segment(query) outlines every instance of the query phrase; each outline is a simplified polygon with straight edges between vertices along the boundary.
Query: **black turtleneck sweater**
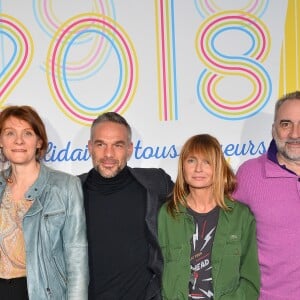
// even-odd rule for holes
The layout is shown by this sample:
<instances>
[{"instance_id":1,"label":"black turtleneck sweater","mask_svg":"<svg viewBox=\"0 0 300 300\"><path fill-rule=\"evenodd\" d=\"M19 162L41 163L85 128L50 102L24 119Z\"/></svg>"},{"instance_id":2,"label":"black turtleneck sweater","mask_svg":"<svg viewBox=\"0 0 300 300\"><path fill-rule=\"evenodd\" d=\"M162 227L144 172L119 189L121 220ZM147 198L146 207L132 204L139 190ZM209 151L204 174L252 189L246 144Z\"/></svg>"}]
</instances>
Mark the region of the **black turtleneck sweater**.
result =
<instances>
[{"instance_id":1,"label":"black turtleneck sweater","mask_svg":"<svg viewBox=\"0 0 300 300\"><path fill-rule=\"evenodd\" d=\"M147 284L152 276L147 267L148 257L148 246L145 221L146 199L146 191L132 176L126 166L118 175L112 178L103 178L94 168L90 171L84 186L85 200L89 246L90 287L89 288L89 300L140 300L144 299L144 295Z\"/></svg>"}]
</instances>

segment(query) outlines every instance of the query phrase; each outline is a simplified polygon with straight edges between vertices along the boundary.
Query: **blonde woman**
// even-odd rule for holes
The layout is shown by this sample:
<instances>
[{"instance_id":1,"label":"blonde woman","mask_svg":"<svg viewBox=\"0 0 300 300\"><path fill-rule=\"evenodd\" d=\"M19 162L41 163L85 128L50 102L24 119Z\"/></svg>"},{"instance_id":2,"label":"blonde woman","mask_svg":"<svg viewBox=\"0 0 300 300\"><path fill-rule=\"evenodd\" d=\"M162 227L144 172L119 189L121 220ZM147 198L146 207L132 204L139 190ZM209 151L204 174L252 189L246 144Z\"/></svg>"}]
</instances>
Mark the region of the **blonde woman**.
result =
<instances>
[{"instance_id":1,"label":"blonde woman","mask_svg":"<svg viewBox=\"0 0 300 300\"><path fill-rule=\"evenodd\" d=\"M225 159L219 142L213 137L207 134L200 134L192 137L186 141L180 153L177 177L173 192L169 200L160 210L158 222L159 238L164 260L163 283L162 295L165 300L199 299L230 300L254 300L258 298L260 285L260 278L257 253L256 232L255 220L248 207L232 199L230 194L235 190L236 181L233 173Z\"/></svg>"}]
</instances>

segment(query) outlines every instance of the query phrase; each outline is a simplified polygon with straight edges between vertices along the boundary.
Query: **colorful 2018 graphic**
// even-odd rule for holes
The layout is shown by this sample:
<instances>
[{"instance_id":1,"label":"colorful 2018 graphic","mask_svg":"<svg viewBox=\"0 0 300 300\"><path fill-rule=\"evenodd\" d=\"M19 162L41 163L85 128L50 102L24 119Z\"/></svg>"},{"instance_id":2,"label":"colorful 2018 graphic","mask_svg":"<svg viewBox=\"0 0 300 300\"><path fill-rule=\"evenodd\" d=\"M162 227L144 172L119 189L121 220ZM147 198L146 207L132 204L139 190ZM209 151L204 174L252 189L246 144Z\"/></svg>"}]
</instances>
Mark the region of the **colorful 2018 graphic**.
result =
<instances>
[{"instance_id":1,"label":"colorful 2018 graphic","mask_svg":"<svg viewBox=\"0 0 300 300\"><path fill-rule=\"evenodd\" d=\"M23 77L31 63L34 52L32 38L29 32L20 21L11 16L5 14L1 14L0 21L1 55L1 59L2 65L0 69L0 104L2 105L10 93L15 87L21 78Z\"/></svg>"},{"instance_id":2,"label":"colorful 2018 graphic","mask_svg":"<svg viewBox=\"0 0 300 300\"><path fill-rule=\"evenodd\" d=\"M39 1L41 0L33 0L33 12L37 23L43 32L51 39L56 31L57 31L63 22L59 17L55 9L54 4L55 0ZM87 13L91 12L109 16L115 19L115 10L114 1L100 0L93 0L85 2L88 9L86 12ZM81 13L85 13L82 10ZM55 1L59 3L59 1Z\"/></svg>"},{"instance_id":3,"label":"colorful 2018 graphic","mask_svg":"<svg viewBox=\"0 0 300 300\"><path fill-rule=\"evenodd\" d=\"M89 4L90 12L76 15L65 21L55 13L55 5L60 5L58 1L51 0L45 1L32 0L32 11L36 24L49 39L49 43L45 47L48 51L42 68L48 81L48 88L56 104L66 116L75 122L88 126L94 118L103 111L112 110L123 113L127 110L134 99L138 84L139 70L136 50L130 36L116 19L116 8L113 1L91 0ZM271 0L254 0L226 3L227 10L221 7L222 2L215 0L194 0L194 10L199 16L199 28L195 35L195 51L199 59L199 75L195 83L195 94L200 104L199 110L203 109L216 118L235 121L249 118L259 113L269 102L272 92L272 82L267 68L264 64L271 48L271 39L269 31L262 18L268 10ZM179 87L177 65L179 57L176 56L177 2L173 0L154 0L154 11L156 50L157 99L153 99L154 105L158 105L158 119L162 121L176 120L180 119L179 105L182 100L177 97ZM1 59L0 64L0 102L2 105L31 65L34 45L31 35L21 21L9 15L1 13L0 26ZM286 19L280 66L279 95L300 87L299 34L298 24L299 4L296 0L288 0ZM85 98L77 91L84 86L84 82L89 80L97 85L97 79L102 71L106 72L111 63L114 68L115 80L109 83L109 91L105 93L99 92L96 99L90 94ZM225 52L219 42L224 36L241 35L247 42L248 48L239 53L235 52ZM235 79L243 82L248 87L236 97L223 87L231 80L230 87Z\"/></svg>"},{"instance_id":4,"label":"colorful 2018 graphic","mask_svg":"<svg viewBox=\"0 0 300 300\"><path fill-rule=\"evenodd\" d=\"M138 79L138 62L133 44L123 28L114 20L109 17L98 14L88 13L77 15L70 19L60 27L54 36L48 51L46 70L49 88L59 108L71 119L85 125L89 125L101 111L114 111L122 113L128 108L133 98L136 91ZM72 49L78 40L83 37L90 37L92 34L98 40L99 46L95 47L97 53L93 55L100 54L103 38L109 43L118 65L117 70L119 73L119 77L115 85L115 90L112 96L108 99L100 99L100 94L94 105L90 104L88 105L82 100L77 98L70 87L67 69L68 59ZM100 101L104 103L99 105Z\"/></svg>"},{"instance_id":5,"label":"colorful 2018 graphic","mask_svg":"<svg viewBox=\"0 0 300 300\"><path fill-rule=\"evenodd\" d=\"M89 35L85 35L85 38L79 38L74 42L73 47L82 45L86 50L81 54L79 58L76 57L72 60L69 59L65 67L68 74L68 79L75 81L85 80L92 77L99 72L109 57L111 48L110 43L103 37L95 39L91 34ZM52 40L55 33L60 27L63 22L57 15L54 5L53 0L45 1L33 0L33 10L36 22L42 31ZM116 19L115 13L115 9L113 1L93 0L87 6L91 8L87 12L92 11ZM45 69L45 64L41 66L44 71Z\"/></svg>"},{"instance_id":6,"label":"colorful 2018 graphic","mask_svg":"<svg viewBox=\"0 0 300 300\"><path fill-rule=\"evenodd\" d=\"M196 38L196 50L201 61L207 67L201 72L197 85L197 90L198 98L201 104L208 112L217 117L230 120L238 120L248 118L258 113L266 105L270 98L272 87L271 79L267 71L262 64L268 55L270 48L271 38L268 30L264 23L258 18L251 14L239 11L224 11L212 15L203 21L200 26ZM237 31L247 36L250 41L248 50L238 55L229 53L223 53L222 49L218 49L217 38L231 31ZM218 87L229 75L233 79L241 77L250 82L251 88L244 98L236 100L226 99L218 91Z\"/></svg>"},{"instance_id":7,"label":"colorful 2018 graphic","mask_svg":"<svg viewBox=\"0 0 300 300\"><path fill-rule=\"evenodd\" d=\"M159 119L164 121L171 120L178 120L178 107L177 84L176 56L175 35L175 22L174 1L157 0L159 1L155 1L155 17L156 23L157 67L158 97L159 115Z\"/></svg>"},{"instance_id":8,"label":"colorful 2018 graphic","mask_svg":"<svg viewBox=\"0 0 300 300\"><path fill-rule=\"evenodd\" d=\"M270 0L250 0L246 1L232 1L230 6L230 1L225 2L226 10L232 10L232 9L237 10L251 14L256 16L260 18L264 15L269 5ZM196 9L199 14L203 19L216 13L220 12L225 9L220 6L223 1L209 0L194 0L194 4Z\"/></svg>"}]
</instances>

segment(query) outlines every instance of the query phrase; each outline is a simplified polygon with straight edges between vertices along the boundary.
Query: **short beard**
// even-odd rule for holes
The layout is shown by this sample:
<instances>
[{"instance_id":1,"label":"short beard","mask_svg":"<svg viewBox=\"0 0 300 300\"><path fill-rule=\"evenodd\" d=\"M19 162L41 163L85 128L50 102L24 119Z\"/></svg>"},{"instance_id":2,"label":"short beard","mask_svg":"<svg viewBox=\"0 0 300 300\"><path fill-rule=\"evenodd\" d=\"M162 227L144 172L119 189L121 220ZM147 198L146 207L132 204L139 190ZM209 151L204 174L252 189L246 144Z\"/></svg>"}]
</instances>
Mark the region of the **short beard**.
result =
<instances>
[{"instance_id":1,"label":"short beard","mask_svg":"<svg viewBox=\"0 0 300 300\"><path fill-rule=\"evenodd\" d=\"M300 144L300 140L298 139L289 139L285 141L281 141L276 135L274 135L274 139L276 144L278 153L287 160L295 162L300 162L300 154L293 154L288 151L285 146L286 146L287 143L294 143L296 142Z\"/></svg>"},{"instance_id":2,"label":"short beard","mask_svg":"<svg viewBox=\"0 0 300 300\"><path fill-rule=\"evenodd\" d=\"M97 172L104 178L112 178L118 175L122 170L122 169L119 165L118 168L110 172L104 170L104 171L99 167L100 165L98 164L94 167Z\"/></svg>"}]
</instances>

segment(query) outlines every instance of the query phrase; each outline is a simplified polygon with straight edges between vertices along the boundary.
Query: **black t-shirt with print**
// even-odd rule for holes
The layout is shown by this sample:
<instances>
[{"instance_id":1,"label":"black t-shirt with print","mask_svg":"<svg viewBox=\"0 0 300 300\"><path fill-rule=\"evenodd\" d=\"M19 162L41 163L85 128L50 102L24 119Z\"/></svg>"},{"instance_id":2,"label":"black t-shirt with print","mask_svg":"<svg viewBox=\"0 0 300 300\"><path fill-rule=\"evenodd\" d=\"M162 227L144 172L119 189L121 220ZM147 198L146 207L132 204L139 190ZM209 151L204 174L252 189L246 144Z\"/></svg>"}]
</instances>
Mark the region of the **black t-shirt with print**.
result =
<instances>
[{"instance_id":1,"label":"black t-shirt with print","mask_svg":"<svg viewBox=\"0 0 300 300\"><path fill-rule=\"evenodd\" d=\"M193 216L195 224L195 232L192 237L191 242L191 275L189 285L189 300L202 299L213 299L213 290L211 268L212 268L211 261L211 255L213 242L219 216L219 207L216 207L208 213L198 213L189 208L188 209L188 213Z\"/></svg>"}]
</instances>

